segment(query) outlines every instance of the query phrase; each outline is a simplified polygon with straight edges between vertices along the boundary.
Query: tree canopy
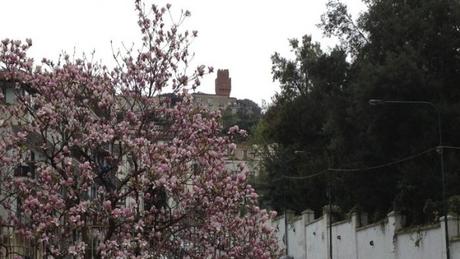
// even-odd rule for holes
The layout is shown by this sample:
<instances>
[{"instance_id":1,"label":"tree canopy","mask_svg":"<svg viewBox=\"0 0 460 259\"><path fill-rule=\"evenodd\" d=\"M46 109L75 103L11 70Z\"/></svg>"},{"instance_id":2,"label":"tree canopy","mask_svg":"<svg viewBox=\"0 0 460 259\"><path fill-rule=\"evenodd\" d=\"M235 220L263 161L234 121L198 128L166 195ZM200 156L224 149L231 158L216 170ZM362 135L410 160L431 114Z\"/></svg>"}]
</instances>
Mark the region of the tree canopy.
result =
<instances>
[{"instance_id":1,"label":"tree canopy","mask_svg":"<svg viewBox=\"0 0 460 259\"><path fill-rule=\"evenodd\" d=\"M227 132L229 128L235 125L239 126L239 128L245 130L249 135L253 134L254 129L261 118L261 109L258 104L248 99L239 99L236 101L236 105L231 105L226 108L222 113L223 128L223 132Z\"/></svg>"},{"instance_id":2,"label":"tree canopy","mask_svg":"<svg viewBox=\"0 0 460 259\"><path fill-rule=\"evenodd\" d=\"M390 100L426 101L434 104L441 114L443 141L445 145L460 146L460 108L458 104L460 91L457 85L460 79L460 5L459 1L435 0L422 1L410 0L365 0L368 9L356 19L349 14L345 5L339 1L332 0L327 3L328 10L322 17L321 27L326 35L340 38L340 43L333 50L323 51L319 43L313 42L310 36L305 36L300 40L290 40L295 59L287 59L276 53L272 56L273 66L273 78L280 83L281 90L273 99L273 103L266 113L257 131L267 143L278 143L275 152L266 152L266 174L272 174L279 178L287 175L304 177L328 168L366 168L395 161L413 155L417 155L406 161L371 170L348 172L336 172L300 181L285 179L268 185L267 190L273 190L287 184L297 186L288 190L289 202L285 204L275 197L282 195L281 189L265 194L266 204L277 209L287 206L297 211L310 207L319 213L326 200L326 187L331 186L335 203L345 211L358 207L369 212L374 219L378 219L394 208L407 214L409 224L417 224L433 219L424 208L433 203L435 213L440 211L441 190L439 157L434 148L438 144L437 119L436 109L428 105L391 104L370 107L368 100L374 98ZM459 152L452 149L444 149L448 184L448 195L459 194L455 185L459 183ZM290 163L278 170L273 164Z\"/></svg>"}]
</instances>

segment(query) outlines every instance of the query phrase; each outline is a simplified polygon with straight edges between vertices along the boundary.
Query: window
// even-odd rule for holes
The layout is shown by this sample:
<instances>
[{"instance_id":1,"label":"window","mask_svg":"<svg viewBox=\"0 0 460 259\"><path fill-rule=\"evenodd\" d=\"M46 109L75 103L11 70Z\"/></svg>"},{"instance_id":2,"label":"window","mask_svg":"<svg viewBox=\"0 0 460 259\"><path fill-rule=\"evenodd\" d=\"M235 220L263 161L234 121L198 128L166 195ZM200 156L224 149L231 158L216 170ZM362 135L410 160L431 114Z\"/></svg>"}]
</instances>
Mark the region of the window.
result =
<instances>
[{"instance_id":1,"label":"window","mask_svg":"<svg viewBox=\"0 0 460 259\"><path fill-rule=\"evenodd\" d=\"M32 150L31 152L30 150L29 159L26 163L17 165L15 169L14 170L14 176L17 177L26 177L35 178L35 154Z\"/></svg>"}]
</instances>

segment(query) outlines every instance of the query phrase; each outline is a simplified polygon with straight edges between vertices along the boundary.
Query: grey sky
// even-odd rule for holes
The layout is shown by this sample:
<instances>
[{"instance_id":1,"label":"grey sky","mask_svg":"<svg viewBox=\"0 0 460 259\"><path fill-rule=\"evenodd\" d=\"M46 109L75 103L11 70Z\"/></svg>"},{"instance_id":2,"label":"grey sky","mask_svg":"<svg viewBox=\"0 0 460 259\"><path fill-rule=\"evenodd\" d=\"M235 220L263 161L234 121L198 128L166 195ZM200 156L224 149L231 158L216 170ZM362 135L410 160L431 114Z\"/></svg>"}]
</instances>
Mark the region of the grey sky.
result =
<instances>
[{"instance_id":1,"label":"grey sky","mask_svg":"<svg viewBox=\"0 0 460 259\"><path fill-rule=\"evenodd\" d=\"M239 98L249 98L260 104L264 98L268 102L278 88L276 82L272 82L270 57L276 51L285 55L289 54L288 38L299 38L305 34L311 34L314 40L329 46L333 45L333 40L322 38L321 32L316 27L320 20L320 15L324 13L327 0L232 0L166 0L154 1L162 5L168 2L172 3L174 10L186 9L192 11L192 17L186 22L185 27L199 30L199 36L192 45L192 51L196 53L193 63L209 65L217 68L229 68L232 79L232 96ZM17 39L32 38L34 43L31 54L35 58L49 57L56 58L62 50L72 53L75 47L78 52L96 50L96 57L111 63L111 54L110 41L130 43L138 41L138 32L135 13L133 9L133 1L125 0L0 0L2 11L0 18L0 38L10 38ZM361 0L343 0L349 7L354 17L365 8ZM197 91L214 93L214 75L209 75Z\"/></svg>"}]
</instances>

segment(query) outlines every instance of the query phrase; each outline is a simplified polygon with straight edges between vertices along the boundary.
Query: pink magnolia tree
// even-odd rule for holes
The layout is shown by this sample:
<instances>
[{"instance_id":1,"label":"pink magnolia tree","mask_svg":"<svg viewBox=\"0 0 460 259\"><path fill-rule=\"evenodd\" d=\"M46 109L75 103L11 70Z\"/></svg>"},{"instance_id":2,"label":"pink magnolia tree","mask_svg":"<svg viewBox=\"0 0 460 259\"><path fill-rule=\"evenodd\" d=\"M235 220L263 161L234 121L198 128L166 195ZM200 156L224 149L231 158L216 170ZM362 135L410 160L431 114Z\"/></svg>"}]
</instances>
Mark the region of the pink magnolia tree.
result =
<instances>
[{"instance_id":1,"label":"pink magnolia tree","mask_svg":"<svg viewBox=\"0 0 460 259\"><path fill-rule=\"evenodd\" d=\"M213 69L200 66L189 76L184 71L188 65L189 45L196 32L180 31L179 26L189 13L184 11L178 23L163 20L170 7L160 8L156 6L147 7L139 1L134 2L139 16L138 23L142 33L142 45L140 49L115 53L116 67L112 69L84 58L72 58L64 54L56 63L44 58L38 65L26 55L32 41L21 42L5 39L0 44L0 84L14 89L15 97L0 95L4 99L14 99L13 103L0 105L0 213L6 214L0 219L0 226L8 226L34 248L54 258L218 258L273 258L279 256L279 248L268 221L275 215L257 207L257 195L246 179L249 172L243 164L235 170L226 169L225 160L235 149L231 136L242 133L235 127L231 128L229 137L220 135L220 114L211 113L193 105L187 91L198 86L202 77ZM175 95L160 95L163 89L169 89Z\"/></svg>"}]
</instances>

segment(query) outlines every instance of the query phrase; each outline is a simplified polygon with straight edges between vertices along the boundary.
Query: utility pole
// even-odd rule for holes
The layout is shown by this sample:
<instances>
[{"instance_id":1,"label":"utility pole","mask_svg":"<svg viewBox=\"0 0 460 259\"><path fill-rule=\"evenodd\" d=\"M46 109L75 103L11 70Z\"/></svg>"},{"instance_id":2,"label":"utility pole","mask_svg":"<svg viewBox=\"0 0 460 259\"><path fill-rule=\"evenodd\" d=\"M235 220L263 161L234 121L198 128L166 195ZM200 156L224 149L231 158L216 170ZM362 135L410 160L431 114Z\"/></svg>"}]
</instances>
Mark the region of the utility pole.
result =
<instances>
[{"instance_id":1,"label":"utility pole","mask_svg":"<svg viewBox=\"0 0 460 259\"><path fill-rule=\"evenodd\" d=\"M287 184L284 184L283 192L284 208L284 220L285 238L286 254L286 258L288 258L289 254L289 247L288 230L288 221L287 217L288 217L287 213L286 196L286 188Z\"/></svg>"},{"instance_id":2,"label":"utility pole","mask_svg":"<svg viewBox=\"0 0 460 259\"><path fill-rule=\"evenodd\" d=\"M332 200L331 181L331 170L328 169L327 186L327 194L329 211L328 216L328 221L329 241L328 246L329 252L329 259L333 259L333 254L332 235Z\"/></svg>"}]
</instances>

